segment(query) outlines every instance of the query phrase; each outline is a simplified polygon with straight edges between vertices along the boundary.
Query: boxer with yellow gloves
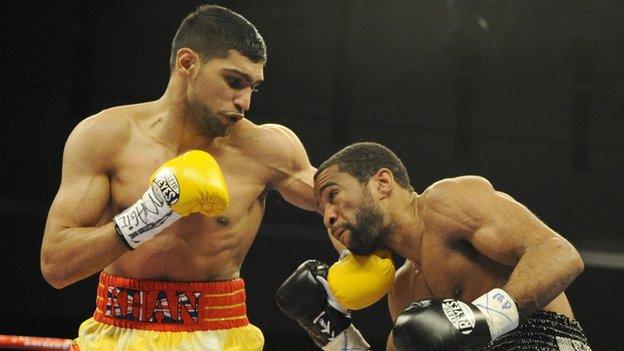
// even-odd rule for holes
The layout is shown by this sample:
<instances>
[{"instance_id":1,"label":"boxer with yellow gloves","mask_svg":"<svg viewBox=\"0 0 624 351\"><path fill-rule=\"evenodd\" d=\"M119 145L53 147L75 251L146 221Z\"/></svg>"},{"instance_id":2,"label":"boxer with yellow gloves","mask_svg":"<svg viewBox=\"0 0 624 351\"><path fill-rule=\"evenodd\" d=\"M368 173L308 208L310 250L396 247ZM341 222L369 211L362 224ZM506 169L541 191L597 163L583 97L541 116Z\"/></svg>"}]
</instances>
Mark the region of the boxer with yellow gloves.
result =
<instances>
[{"instance_id":1,"label":"boxer with yellow gloves","mask_svg":"<svg viewBox=\"0 0 624 351\"><path fill-rule=\"evenodd\" d=\"M344 250L339 261L329 267L324 262L309 260L300 265L297 269L279 288L276 294L276 301L281 310L289 317L297 321L307 332L317 345L326 351L353 350L366 350L370 347L361 334L351 323L350 311L366 308L385 296L393 281L395 269L388 251L379 251L366 256L352 254L348 250Z\"/></svg>"},{"instance_id":2,"label":"boxer with yellow gloves","mask_svg":"<svg viewBox=\"0 0 624 351\"><path fill-rule=\"evenodd\" d=\"M249 334L257 338L256 327L249 327L244 311L244 282L240 279L218 282L171 282L126 278L102 272L97 291L96 310L92 318L81 324L75 350L149 349L176 348L196 348L199 343L219 348L212 339L225 339L219 331L239 327L238 333L244 337ZM209 153L199 150L192 150L165 162L151 176L148 188L138 201L113 218L114 227L120 239L129 249L134 250L154 237L178 220L195 213L200 213L206 216L217 216L227 208L229 200L228 188L218 162ZM211 315L211 308L226 312L218 315ZM239 305L243 308L229 310L229 305ZM230 318L234 319L228 323L218 322Z\"/></svg>"},{"instance_id":3,"label":"boxer with yellow gloves","mask_svg":"<svg viewBox=\"0 0 624 351\"><path fill-rule=\"evenodd\" d=\"M229 199L227 187L220 168L215 159L205 151L193 150L166 162L152 174L149 188L137 202L118 215L114 217L115 228L125 244L131 249L135 249L144 242L152 238L181 217L194 213L202 213L208 216L215 216L223 212L228 205Z\"/></svg>"},{"instance_id":4,"label":"boxer with yellow gloves","mask_svg":"<svg viewBox=\"0 0 624 351\"><path fill-rule=\"evenodd\" d=\"M265 210L265 199L269 191L276 191L289 203L305 210L319 211L313 193L313 175L315 171L299 138L287 127L273 123L257 124L246 118L255 89L263 80L267 55L265 41L253 24L239 14L219 5L201 5L183 19L171 43L167 88L159 99L136 104L111 107L81 121L69 135L63 153L62 175L59 188L49 210L41 248L41 269L44 277L54 288L61 289L99 273L95 311L79 328L75 346L82 350L153 351L167 350L259 351L264 348L264 335L247 317L245 282L241 276L241 267L261 225Z\"/></svg>"}]
</instances>

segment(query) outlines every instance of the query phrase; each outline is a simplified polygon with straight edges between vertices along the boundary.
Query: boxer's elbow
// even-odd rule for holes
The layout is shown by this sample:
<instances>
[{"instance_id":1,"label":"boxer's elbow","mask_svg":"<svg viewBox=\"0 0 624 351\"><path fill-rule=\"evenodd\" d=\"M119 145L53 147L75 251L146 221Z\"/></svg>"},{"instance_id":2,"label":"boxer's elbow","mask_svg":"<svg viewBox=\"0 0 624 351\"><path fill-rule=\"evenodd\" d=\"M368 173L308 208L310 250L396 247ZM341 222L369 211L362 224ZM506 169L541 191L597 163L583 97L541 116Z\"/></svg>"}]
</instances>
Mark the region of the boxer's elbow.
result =
<instances>
[{"instance_id":1,"label":"boxer's elbow","mask_svg":"<svg viewBox=\"0 0 624 351\"><path fill-rule=\"evenodd\" d=\"M60 265L47 261L42 258L41 263L41 270L43 277L47 283L56 289L61 289L71 284L71 282L64 273L62 269L59 267Z\"/></svg>"},{"instance_id":2,"label":"boxer's elbow","mask_svg":"<svg viewBox=\"0 0 624 351\"><path fill-rule=\"evenodd\" d=\"M585 269L585 264L579 252L573 247L571 249L572 253L571 254L571 266L573 270L574 277L575 277L581 274Z\"/></svg>"},{"instance_id":3,"label":"boxer's elbow","mask_svg":"<svg viewBox=\"0 0 624 351\"><path fill-rule=\"evenodd\" d=\"M558 256L562 258L565 261L560 262L562 267L565 267L568 277L568 281L564 282L566 286L570 284L574 279L584 271L585 265L583 260L580 254L572 244L563 238L559 238L555 241L557 242L556 247L558 247L558 250L553 250L554 253L558 252Z\"/></svg>"},{"instance_id":4,"label":"boxer's elbow","mask_svg":"<svg viewBox=\"0 0 624 351\"><path fill-rule=\"evenodd\" d=\"M49 285L56 289L62 289L70 285L72 283L68 280L64 279L60 276L48 273L46 275L45 271L43 274L44 278Z\"/></svg>"},{"instance_id":5,"label":"boxer's elbow","mask_svg":"<svg viewBox=\"0 0 624 351\"><path fill-rule=\"evenodd\" d=\"M564 289L570 286L571 283L584 271L585 267L584 261L579 253L576 249L572 248L569 259L569 265L568 263L569 271L568 280L563 282L565 285Z\"/></svg>"}]
</instances>

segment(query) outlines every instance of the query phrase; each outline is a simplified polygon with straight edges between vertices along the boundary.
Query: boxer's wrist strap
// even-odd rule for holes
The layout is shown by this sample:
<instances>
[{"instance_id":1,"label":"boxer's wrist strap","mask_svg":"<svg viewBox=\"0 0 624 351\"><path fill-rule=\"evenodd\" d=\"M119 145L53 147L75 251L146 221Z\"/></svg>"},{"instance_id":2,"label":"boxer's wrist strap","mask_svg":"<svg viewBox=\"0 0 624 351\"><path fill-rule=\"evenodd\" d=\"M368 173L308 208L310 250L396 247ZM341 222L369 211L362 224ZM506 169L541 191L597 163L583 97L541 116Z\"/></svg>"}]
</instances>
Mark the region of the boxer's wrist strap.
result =
<instances>
[{"instance_id":1,"label":"boxer's wrist strap","mask_svg":"<svg viewBox=\"0 0 624 351\"><path fill-rule=\"evenodd\" d=\"M134 249L144 242L150 239L181 217L173 211L164 199L162 193L158 187L152 184L139 200L128 208L113 218L116 231L127 245L132 249Z\"/></svg>"},{"instance_id":2,"label":"boxer's wrist strap","mask_svg":"<svg viewBox=\"0 0 624 351\"><path fill-rule=\"evenodd\" d=\"M117 234L117 236L124 245L125 246L130 250L134 250L135 248L131 246L119 228L118 224L114 221L113 224L114 224L114 228Z\"/></svg>"},{"instance_id":3,"label":"boxer's wrist strap","mask_svg":"<svg viewBox=\"0 0 624 351\"><path fill-rule=\"evenodd\" d=\"M322 349L326 351L341 351L345 350L356 351L361 351L370 350L370 345L366 341L358 330L351 324L348 328L335 337L326 345Z\"/></svg>"},{"instance_id":4,"label":"boxer's wrist strap","mask_svg":"<svg viewBox=\"0 0 624 351\"><path fill-rule=\"evenodd\" d=\"M472 302L484 315L487 321L492 340L516 328L519 324L519 314L515 303L511 296L503 290L499 288L495 288Z\"/></svg>"}]
</instances>

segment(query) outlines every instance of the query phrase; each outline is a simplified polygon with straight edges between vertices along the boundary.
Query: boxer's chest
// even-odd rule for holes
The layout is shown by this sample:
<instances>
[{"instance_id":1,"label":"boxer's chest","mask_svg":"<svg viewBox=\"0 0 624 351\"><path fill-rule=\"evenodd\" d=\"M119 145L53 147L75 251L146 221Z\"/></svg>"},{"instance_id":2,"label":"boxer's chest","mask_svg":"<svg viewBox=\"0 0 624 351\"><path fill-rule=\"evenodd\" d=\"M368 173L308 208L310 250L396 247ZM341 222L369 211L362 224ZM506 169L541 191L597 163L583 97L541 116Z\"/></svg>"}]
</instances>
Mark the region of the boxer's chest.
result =
<instances>
[{"instance_id":1,"label":"boxer's chest","mask_svg":"<svg viewBox=\"0 0 624 351\"><path fill-rule=\"evenodd\" d=\"M220 225L239 221L248 215L250 207L257 207L258 203L263 201L263 197L267 184L267 177L261 176L266 172L256 163L248 157L233 150L206 150L213 155L219 164L227 184L230 197L230 205L220 218L214 219L221 221ZM126 152L121 155L111 171L110 177L111 195L110 203L111 209L114 213L121 211L137 201L148 188L150 179L155 170L166 161L176 156L163 150L153 148L148 151L138 152Z\"/></svg>"},{"instance_id":2,"label":"boxer's chest","mask_svg":"<svg viewBox=\"0 0 624 351\"><path fill-rule=\"evenodd\" d=\"M452 244L437 242L432 242L423 250L420 262L419 280L431 297L444 298L455 298L472 301L486 291L497 284L502 284L506 279L506 271L498 269L498 265L481 255L467 242L459 242Z\"/></svg>"}]
</instances>

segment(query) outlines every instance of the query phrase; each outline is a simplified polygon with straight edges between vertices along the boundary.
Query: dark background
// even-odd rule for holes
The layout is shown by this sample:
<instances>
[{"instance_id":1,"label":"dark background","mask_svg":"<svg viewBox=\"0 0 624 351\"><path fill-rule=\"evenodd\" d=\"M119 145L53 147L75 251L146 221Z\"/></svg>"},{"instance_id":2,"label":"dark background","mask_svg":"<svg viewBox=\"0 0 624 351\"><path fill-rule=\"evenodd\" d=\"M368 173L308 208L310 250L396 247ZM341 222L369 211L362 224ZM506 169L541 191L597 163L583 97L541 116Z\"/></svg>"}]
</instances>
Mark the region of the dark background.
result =
<instances>
[{"instance_id":1,"label":"dark background","mask_svg":"<svg viewBox=\"0 0 624 351\"><path fill-rule=\"evenodd\" d=\"M316 0L312 1L228 1L218 2L243 14L262 32L270 50L261 91L254 96L249 118L257 123L280 123L292 129L302 139L314 166L350 142L369 140L381 142L397 152L407 166L417 192L439 179L465 174L480 174L527 206L581 250L588 268L566 291L594 350L622 350L624 263L624 213L624 3L620 1L337 1ZM84 118L110 106L159 99L167 84L170 42L182 18L196 7L199 1L58 1L2 2L2 107L0 119L1 140L0 245L0 333L74 338L80 322L91 315L95 300L95 277L57 291L45 283L39 269L39 250L48 207L59 185L63 143L74 126ZM281 315L272 299L277 286L303 259L318 258L331 262L336 257L322 229L320 217L288 205L276 193L270 193L263 226L242 268L247 281L250 319L265 332L267 350L313 350L314 345L294 323ZM382 350L391 323L384 300L354 315L356 325L377 350Z\"/></svg>"}]
</instances>

